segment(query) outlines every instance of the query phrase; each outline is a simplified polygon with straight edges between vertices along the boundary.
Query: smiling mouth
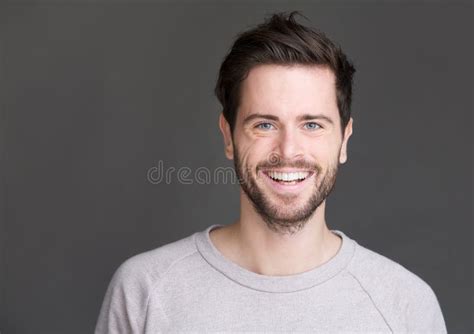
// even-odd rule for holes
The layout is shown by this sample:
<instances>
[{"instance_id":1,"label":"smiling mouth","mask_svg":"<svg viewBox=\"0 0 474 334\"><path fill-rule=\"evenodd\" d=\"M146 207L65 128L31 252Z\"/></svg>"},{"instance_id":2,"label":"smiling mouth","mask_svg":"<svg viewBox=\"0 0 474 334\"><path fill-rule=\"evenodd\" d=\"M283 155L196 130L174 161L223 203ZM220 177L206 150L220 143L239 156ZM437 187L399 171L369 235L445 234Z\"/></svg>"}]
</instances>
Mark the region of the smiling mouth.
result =
<instances>
[{"instance_id":1,"label":"smiling mouth","mask_svg":"<svg viewBox=\"0 0 474 334\"><path fill-rule=\"evenodd\" d=\"M293 185L302 182L311 176L311 175L315 173L311 171L292 171L288 172L270 171L263 171L264 174L274 181L284 185Z\"/></svg>"}]
</instances>

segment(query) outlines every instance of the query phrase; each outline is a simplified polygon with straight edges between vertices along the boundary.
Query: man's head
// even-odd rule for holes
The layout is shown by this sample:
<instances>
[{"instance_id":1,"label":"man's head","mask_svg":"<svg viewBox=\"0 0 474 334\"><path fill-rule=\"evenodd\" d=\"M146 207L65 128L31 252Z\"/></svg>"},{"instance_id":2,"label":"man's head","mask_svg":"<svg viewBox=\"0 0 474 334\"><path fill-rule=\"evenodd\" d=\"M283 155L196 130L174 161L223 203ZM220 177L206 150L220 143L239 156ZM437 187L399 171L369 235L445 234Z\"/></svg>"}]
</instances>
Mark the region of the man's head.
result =
<instances>
[{"instance_id":1,"label":"man's head","mask_svg":"<svg viewBox=\"0 0 474 334\"><path fill-rule=\"evenodd\" d=\"M275 14L268 20L253 29L244 32L239 35L222 63L215 89L215 93L223 108L223 114L233 132L241 97L241 89L242 83L252 68L263 64L296 65L316 65L329 68L335 74L336 82L337 104L341 120L341 129L342 133L349 120L351 115L350 109L352 97L352 80L355 69L341 49L321 32L307 27L296 22L295 15L300 13L295 11L288 15L283 13Z\"/></svg>"},{"instance_id":2,"label":"man's head","mask_svg":"<svg viewBox=\"0 0 474 334\"><path fill-rule=\"evenodd\" d=\"M352 76L355 71L340 49L322 34L296 23L293 13L288 16L277 14L263 24L240 35L222 64L216 88L216 93L223 106L223 112L220 118L220 127L224 137L227 157L233 160L244 192L262 218L272 230L283 233L293 233L301 229L329 194L335 183L338 165L347 160L347 141L352 132L352 121L350 114Z\"/></svg>"}]
</instances>

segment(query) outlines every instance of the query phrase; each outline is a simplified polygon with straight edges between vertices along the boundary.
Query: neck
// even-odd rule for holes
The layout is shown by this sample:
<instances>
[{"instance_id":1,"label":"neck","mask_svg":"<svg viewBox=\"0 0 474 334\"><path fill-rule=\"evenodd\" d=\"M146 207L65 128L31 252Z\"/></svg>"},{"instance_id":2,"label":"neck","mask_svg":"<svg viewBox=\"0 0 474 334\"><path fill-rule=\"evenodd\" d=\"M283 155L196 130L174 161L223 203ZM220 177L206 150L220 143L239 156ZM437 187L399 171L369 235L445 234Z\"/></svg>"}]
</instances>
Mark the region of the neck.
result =
<instances>
[{"instance_id":1,"label":"neck","mask_svg":"<svg viewBox=\"0 0 474 334\"><path fill-rule=\"evenodd\" d=\"M331 232L328 228L325 221L325 202L324 200L301 230L293 234L286 234L278 233L270 229L255 210L244 194L241 198L241 206L240 219L230 226L232 239L234 261L251 271L264 275L275 276L296 274L310 270L326 262L336 254L341 244L340 237Z\"/></svg>"}]
</instances>

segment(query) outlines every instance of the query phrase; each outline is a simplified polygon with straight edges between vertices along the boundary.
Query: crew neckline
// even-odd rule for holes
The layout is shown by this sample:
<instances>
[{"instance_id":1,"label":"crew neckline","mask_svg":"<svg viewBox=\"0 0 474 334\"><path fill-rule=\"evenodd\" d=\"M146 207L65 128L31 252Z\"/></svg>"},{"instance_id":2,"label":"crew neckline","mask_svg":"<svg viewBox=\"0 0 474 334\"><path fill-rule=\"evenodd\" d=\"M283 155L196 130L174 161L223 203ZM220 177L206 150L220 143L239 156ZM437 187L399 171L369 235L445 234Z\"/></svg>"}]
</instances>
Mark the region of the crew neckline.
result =
<instances>
[{"instance_id":1,"label":"crew neckline","mask_svg":"<svg viewBox=\"0 0 474 334\"><path fill-rule=\"evenodd\" d=\"M211 240L209 235L211 230L226 225L220 224L214 224L207 227L206 229L196 233L195 238L196 247L203 258L214 268L223 274L228 278L246 287L260 291L271 292L295 292L301 290L307 289L320 284L334 277L348 265L355 251L356 242L340 230L330 230L342 238L342 243L337 253L330 259L326 262L314 268L304 272L296 274L280 276L272 276L259 274L242 267L225 257L214 245Z\"/></svg>"}]
</instances>

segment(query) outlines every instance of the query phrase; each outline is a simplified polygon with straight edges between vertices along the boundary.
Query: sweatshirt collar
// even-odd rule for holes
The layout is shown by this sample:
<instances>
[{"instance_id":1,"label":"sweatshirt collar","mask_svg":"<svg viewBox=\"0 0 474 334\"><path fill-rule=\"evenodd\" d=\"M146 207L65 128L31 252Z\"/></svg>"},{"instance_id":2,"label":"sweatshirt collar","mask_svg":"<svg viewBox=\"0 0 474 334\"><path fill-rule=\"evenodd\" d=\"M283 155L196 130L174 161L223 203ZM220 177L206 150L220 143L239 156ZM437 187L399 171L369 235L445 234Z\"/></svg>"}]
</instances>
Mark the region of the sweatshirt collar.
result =
<instances>
[{"instance_id":1,"label":"sweatshirt collar","mask_svg":"<svg viewBox=\"0 0 474 334\"><path fill-rule=\"evenodd\" d=\"M278 276L271 276L259 274L246 269L226 258L214 245L211 240L209 235L210 231L224 225L220 224L214 224L195 234L195 240L196 246L200 254L209 264L228 278L246 287L261 291L279 293L295 292L301 290L307 289L320 284L334 277L348 265L355 251L356 242L341 231L337 230L330 230L342 237L342 243L337 253L328 261L308 271L292 275Z\"/></svg>"}]
</instances>

